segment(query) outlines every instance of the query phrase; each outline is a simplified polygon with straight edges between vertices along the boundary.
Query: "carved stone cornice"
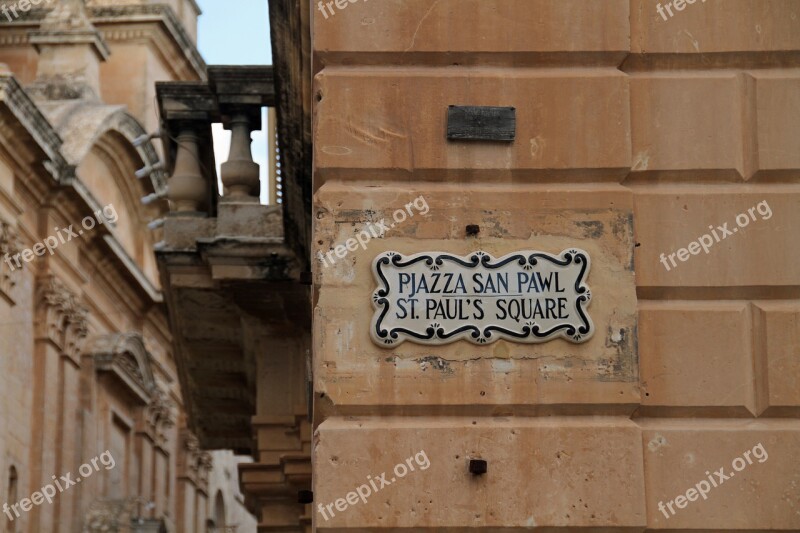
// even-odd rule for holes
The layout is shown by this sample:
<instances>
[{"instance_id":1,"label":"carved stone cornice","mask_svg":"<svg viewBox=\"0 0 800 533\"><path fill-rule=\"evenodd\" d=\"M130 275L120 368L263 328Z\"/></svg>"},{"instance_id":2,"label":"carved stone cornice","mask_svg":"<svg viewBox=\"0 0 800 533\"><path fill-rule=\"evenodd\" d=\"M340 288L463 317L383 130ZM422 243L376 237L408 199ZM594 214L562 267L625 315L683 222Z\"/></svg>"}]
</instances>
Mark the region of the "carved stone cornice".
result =
<instances>
[{"instance_id":1,"label":"carved stone cornice","mask_svg":"<svg viewBox=\"0 0 800 533\"><path fill-rule=\"evenodd\" d=\"M154 45L166 56L171 67L183 63L192 76L178 76L179 78L194 77L200 80L206 80L206 64L193 41L181 22L170 6L162 4L146 5L101 5L97 2L87 0L87 16L106 43L144 38L153 41ZM0 22L4 35L0 36L0 46L17 46L30 43L31 39L26 33L47 18L48 11L44 9L32 9L27 12L19 12L20 16L12 22L6 22L5 17ZM145 28L146 23L159 23L165 31L157 32Z\"/></svg>"},{"instance_id":2,"label":"carved stone cornice","mask_svg":"<svg viewBox=\"0 0 800 533\"><path fill-rule=\"evenodd\" d=\"M27 93L11 75L0 74L0 107L5 107L28 133L46 156L45 166L57 181L72 171L60 151L63 142L55 130Z\"/></svg>"},{"instance_id":3,"label":"carved stone cornice","mask_svg":"<svg viewBox=\"0 0 800 533\"><path fill-rule=\"evenodd\" d=\"M79 356L88 331L87 309L80 304L77 297L71 292L55 276L49 275L41 278L37 281L36 312L36 339L41 340L46 340L54 344L65 355L72 359L75 364L79 364Z\"/></svg>"},{"instance_id":4,"label":"carved stone cornice","mask_svg":"<svg viewBox=\"0 0 800 533\"><path fill-rule=\"evenodd\" d=\"M92 357L97 373L107 373L113 378L144 405L150 404L157 389L153 374L150 353L146 350L141 333L116 333L93 338L86 351L86 357Z\"/></svg>"},{"instance_id":5,"label":"carved stone cornice","mask_svg":"<svg viewBox=\"0 0 800 533\"><path fill-rule=\"evenodd\" d=\"M132 30L121 25L127 23L160 22L175 45L198 79L206 80L206 64L193 41L170 6L161 4L147 5L97 5L98 3L91 0L87 2L90 19L100 30L104 38L110 42L143 37L153 38L154 34L147 32L142 33L141 27Z\"/></svg>"},{"instance_id":6,"label":"carved stone cornice","mask_svg":"<svg viewBox=\"0 0 800 533\"><path fill-rule=\"evenodd\" d=\"M37 46L50 44L57 45L63 44L67 45L88 44L101 60L107 59L110 54L110 50L87 16L86 6L84 0L61 0L42 20L38 30L31 33L31 42Z\"/></svg>"}]
</instances>

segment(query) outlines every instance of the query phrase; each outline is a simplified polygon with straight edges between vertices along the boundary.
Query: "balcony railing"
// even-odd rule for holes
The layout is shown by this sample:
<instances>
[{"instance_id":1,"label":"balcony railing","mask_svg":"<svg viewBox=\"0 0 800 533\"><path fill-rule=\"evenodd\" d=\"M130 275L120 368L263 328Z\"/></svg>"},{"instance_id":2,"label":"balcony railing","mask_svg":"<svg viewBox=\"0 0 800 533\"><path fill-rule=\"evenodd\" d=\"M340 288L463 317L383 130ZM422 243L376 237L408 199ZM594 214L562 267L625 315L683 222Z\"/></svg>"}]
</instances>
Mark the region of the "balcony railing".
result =
<instances>
[{"instance_id":1,"label":"balcony railing","mask_svg":"<svg viewBox=\"0 0 800 533\"><path fill-rule=\"evenodd\" d=\"M174 331L175 354L191 430L197 435L204 449L232 449L238 453L250 453L253 449L252 417L257 414L256 369L274 335L279 343L310 331L309 288L301 282L303 272L307 271L307 258L294 231L308 222L287 217L289 205L285 179L289 168L277 144L276 112L269 112L267 144L270 170L270 205L260 205L260 170L252 155L250 133L262 128L262 108L276 105L272 67L237 66L208 67L208 82L167 82L156 84L162 131L166 144L168 214L163 221L163 238L156 248L162 284ZM218 122L231 132L230 152L217 180L211 126Z\"/></svg>"}]
</instances>

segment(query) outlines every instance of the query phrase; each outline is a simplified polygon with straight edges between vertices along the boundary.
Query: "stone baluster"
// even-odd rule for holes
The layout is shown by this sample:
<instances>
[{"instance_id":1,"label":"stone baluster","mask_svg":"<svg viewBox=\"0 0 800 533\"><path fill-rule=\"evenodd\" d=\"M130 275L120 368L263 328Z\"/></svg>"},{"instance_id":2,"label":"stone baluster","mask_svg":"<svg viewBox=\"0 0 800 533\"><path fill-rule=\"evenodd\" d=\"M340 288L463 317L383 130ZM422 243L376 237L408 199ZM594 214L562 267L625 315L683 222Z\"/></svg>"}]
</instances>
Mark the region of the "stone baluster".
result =
<instances>
[{"instance_id":1,"label":"stone baluster","mask_svg":"<svg viewBox=\"0 0 800 533\"><path fill-rule=\"evenodd\" d=\"M221 165L221 179L225 193L225 201L234 202L257 202L260 192L259 165L253 161L251 150L251 133L255 122L244 112L237 112L232 115L225 128L232 131L230 150L228 161Z\"/></svg>"},{"instance_id":2,"label":"stone baluster","mask_svg":"<svg viewBox=\"0 0 800 533\"><path fill-rule=\"evenodd\" d=\"M208 190L202 174L199 156L198 137L191 128L183 128L177 139L177 151L175 167L172 177L168 180L168 195L171 205L171 210L175 212L191 213L198 212L207 199Z\"/></svg>"}]
</instances>

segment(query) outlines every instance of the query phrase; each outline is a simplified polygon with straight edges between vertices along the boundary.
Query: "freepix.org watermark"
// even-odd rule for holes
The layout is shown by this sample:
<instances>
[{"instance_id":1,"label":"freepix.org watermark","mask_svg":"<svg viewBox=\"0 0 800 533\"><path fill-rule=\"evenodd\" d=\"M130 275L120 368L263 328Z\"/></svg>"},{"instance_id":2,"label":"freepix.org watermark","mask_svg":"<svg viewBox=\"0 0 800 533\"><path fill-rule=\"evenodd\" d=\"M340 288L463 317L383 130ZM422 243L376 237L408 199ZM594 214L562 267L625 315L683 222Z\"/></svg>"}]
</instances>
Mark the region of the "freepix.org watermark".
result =
<instances>
[{"instance_id":1,"label":"freepix.org watermark","mask_svg":"<svg viewBox=\"0 0 800 533\"><path fill-rule=\"evenodd\" d=\"M0 5L0 10L10 22L14 20L20 16L17 10L24 12L28 12L33 6L37 6L41 4L50 5L54 0L19 0L18 2L9 4L4 3Z\"/></svg>"},{"instance_id":2,"label":"freepix.org watermark","mask_svg":"<svg viewBox=\"0 0 800 533\"><path fill-rule=\"evenodd\" d=\"M757 445L732 461L732 467L734 471L726 474L724 466L720 468L712 474L708 471L704 472L708 478L700 481L692 488L688 489L685 493L678 496L673 500L669 500L665 505L663 501L659 501L658 508L664 515L668 519L677 513L673 505L679 509L683 509L687 507L690 502L697 501L701 496L704 500L708 500L708 493L714 488L735 477L736 472L740 472L753 463L752 455L760 464L768 460L768 454L762 444L758 443Z\"/></svg>"},{"instance_id":3,"label":"freepix.org watermark","mask_svg":"<svg viewBox=\"0 0 800 533\"><path fill-rule=\"evenodd\" d=\"M657 3L656 10L666 22L668 18L665 12L669 13L669 18L674 16L672 9L674 7L676 11L682 11L686 8L687 4L689 5L693 4L698 0L672 0L664 3L666 4L663 7L661 3ZM706 0L701 0L702 4L706 2Z\"/></svg>"},{"instance_id":4,"label":"freepix.org watermark","mask_svg":"<svg viewBox=\"0 0 800 533\"><path fill-rule=\"evenodd\" d=\"M332 265L337 261L331 256L334 254L339 258L343 258L351 251L356 251L359 245L365 250L368 242L373 238L378 238L383 236L387 232L398 224L403 222L409 217L413 217L415 213L412 207L422 215L426 215L429 211L429 207L423 195L404 205L404 209L397 209L393 214L394 222L387 226L385 219L381 219L377 224L369 223L360 231L356 237L347 239L343 245L339 244L323 256L322 252L318 252L318 257L325 267L329 266L328 261L325 260L326 256Z\"/></svg>"},{"instance_id":5,"label":"freepix.org watermark","mask_svg":"<svg viewBox=\"0 0 800 533\"><path fill-rule=\"evenodd\" d=\"M325 8L327 5L327 10L329 10L331 17L337 13L333 8L334 4L337 9L341 10L346 8L350 4L357 2L359 0L332 0L325 2L323 5L323 1L318 1L317 6L318 10L322 13L325 19L328 19L329 15ZM368 0L362 0L365 2Z\"/></svg>"},{"instance_id":6,"label":"freepix.org watermark","mask_svg":"<svg viewBox=\"0 0 800 533\"><path fill-rule=\"evenodd\" d=\"M63 229L54 228L55 235L51 235L47 237L41 242L36 243L31 248L25 249L20 252L13 255L5 254L4 260L13 272L17 268L21 268L20 258L26 263L31 261L36 257L42 257L46 252L52 255L57 247L61 244L65 244L73 239L83 235L85 230L89 231L106 222L115 223L118 219L118 215L112 203L94 212L94 217L90 215L85 217L81 222L82 229L74 230L74 223Z\"/></svg>"},{"instance_id":7,"label":"freepix.org watermark","mask_svg":"<svg viewBox=\"0 0 800 533\"><path fill-rule=\"evenodd\" d=\"M664 252L660 256L660 261L668 272L672 270L667 261L668 258L673 268L677 266L675 257L682 262L688 261L690 255L698 255L702 249L707 255L711 247L715 244L738 232L740 228L745 228L751 221L756 221L756 211L761 216L761 220L767 220L771 218L773 214L771 209L766 200L762 201L755 206L748 209L746 213L740 213L735 219L738 226L731 229L728 228L728 222L715 228L711 224L708 229L712 230L713 237L709 234L705 234L695 241L691 242L686 248L682 248L665 256Z\"/></svg>"},{"instance_id":8,"label":"freepix.org watermark","mask_svg":"<svg viewBox=\"0 0 800 533\"><path fill-rule=\"evenodd\" d=\"M55 475L51 476L54 483L43 486L39 491L33 492L30 498L24 498L10 505L7 503L3 503L3 511L10 521L21 517L21 512L29 512L32 508L46 502L51 505L55 496L84 480L100 470L100 464L107 470L114 468L116 463L111 453L107 450L79 467L78 471L81 477L72 478L72 473L68 473L57 479Z\"/></svg>"},{"instance_id":9,"label":"freepix.org watermark","mask_svg":"<svg viewBox=\"0 0 800 533\"><path fill-rule=\"evenodd\" d=\"M343 512L350 506L356 505L360 501L366 504L367 498L371 495L376 493L385 487L404 477L410 472L415 472L415 463L419 468L419 470L427 470L430 466L430 462L425 451L423 450L413 456L406 459L405 462L399 463L393 469L394 476L387 481L385 472L376 477L367 476L367 483L363 484L347 494L344 498L339 498L325 506L321 503L318 504L318 510L326 521L331 517L335 516L333 508L335 507L337 511Z\"/></svg>"}]
</instances>

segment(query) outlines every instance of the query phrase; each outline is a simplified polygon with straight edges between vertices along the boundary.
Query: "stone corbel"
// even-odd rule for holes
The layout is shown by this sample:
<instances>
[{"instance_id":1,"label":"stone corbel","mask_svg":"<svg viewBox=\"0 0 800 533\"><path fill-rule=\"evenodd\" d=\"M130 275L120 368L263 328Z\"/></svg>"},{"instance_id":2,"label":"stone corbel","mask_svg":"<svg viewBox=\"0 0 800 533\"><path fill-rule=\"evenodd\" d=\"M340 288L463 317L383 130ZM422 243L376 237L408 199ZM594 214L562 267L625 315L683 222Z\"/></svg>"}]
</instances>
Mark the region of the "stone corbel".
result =
<instances>
[{"instance_id":1,"label":"stone corbel","mask_svg":"<svg viewBox=\"0 0 800 533\"><path fill-rule=\"evenodd\" d=\"M157 387L153 392L151 402L143 409L141 421L139 425L138 431L147 435L157 447L166 448L168 438L167 431L175 425L175 418L173 409L174 405L169 398L167 393Z\"/></svg>"},{"instance_id":2,"label":"stone corbel","mask_svg":"<svg viewBox=\"0 0 800 533\"><path fill-rule=\"evenodd\" d=\"M183 428L180 433L181 448L181 452L178 457L178 476L189 479L193 483L197 484L198 476L199 458L202 452L199 444L199 440L189 428Z\"/></svg>"},{"instance_id":3,"label":"stone corbel","mask_svg":"<svg viewBox=\"0 0 800 533\"><path fill-rule=\"evenodd\" d=\"M87 315L89 311L80 304L75 296L58 280L52 274L40 279L37 285L36 340L47 340L57 347L62 354L70 358L76 365L80 364L80 353L88 331Z\"/></svg>"},{"instance_id":4,"label":"stone corbel","mask_svg":"<svg viewBox=\"0 0 800 533\"><path fill-rule=\"evenodd\" d=\"M213 468L213 456L208 452L203 451L198 458L198 488L208 493L208 485L210 472Z\"/></svg>"}]
</instances>

